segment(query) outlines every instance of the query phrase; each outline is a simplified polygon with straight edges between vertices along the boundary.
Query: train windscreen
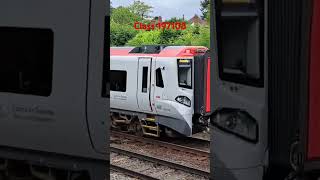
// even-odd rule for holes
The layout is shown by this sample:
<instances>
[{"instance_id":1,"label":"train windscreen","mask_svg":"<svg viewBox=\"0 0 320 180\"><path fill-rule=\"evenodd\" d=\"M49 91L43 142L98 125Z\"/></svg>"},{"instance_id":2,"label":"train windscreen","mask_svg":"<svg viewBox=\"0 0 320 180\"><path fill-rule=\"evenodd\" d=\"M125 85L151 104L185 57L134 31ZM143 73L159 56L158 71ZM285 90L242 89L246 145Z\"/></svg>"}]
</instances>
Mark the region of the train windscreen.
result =
<instances>
[{"instance_id":1,"label":"train windscreen","mask_svg":"<svg viewBox=\"0 0 320 180\"><path fill-rule=\"evenodd\" d=\"M188 88L188 89L192 89L192 60L190 59L178 59L178 79L179 87Z\"/></svg>"}]
</instances>

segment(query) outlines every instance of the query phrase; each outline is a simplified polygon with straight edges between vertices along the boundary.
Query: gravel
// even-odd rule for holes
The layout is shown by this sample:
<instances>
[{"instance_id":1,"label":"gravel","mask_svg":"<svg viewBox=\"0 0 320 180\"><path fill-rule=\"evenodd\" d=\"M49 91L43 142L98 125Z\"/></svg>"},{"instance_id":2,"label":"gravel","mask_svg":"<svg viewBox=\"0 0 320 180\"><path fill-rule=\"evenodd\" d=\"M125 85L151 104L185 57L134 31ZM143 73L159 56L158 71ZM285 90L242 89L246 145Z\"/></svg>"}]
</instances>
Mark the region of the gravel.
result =
<instances>
[{"instance_id":1,"label":"gravel","mask_svg":"<svg viewBox=\"0 0 320 180\"><path fill-rule=\"evenodd\" d=\"M197 133L192 135L193 138L196 138L204 140L210 141L210 132L205 131L203 132Z\"/></svg>"},{"instance_id":2,"label":"gravel","mask_svg":"<svg viewBox=\"0 0 320 180\"><path fill-rule=\"evenodd\" d=\"M178 180L176 179L183 180L205 180L206 178L186 172L174 169L164 166L156 164L151 162L145 161L120 154L115 153L111 153L110 155L111 163L118 166L132 170L136 171L137 172L163 180ZM111 170L111 179L117 179L124 178L129 180L129 177L127 177L118 173L112 172ZM133 179L132 177L130 180Z\"/></svg>"},{"instance_id":3,"label":"gravel","mask_svg":"<svg viewBox=\"0 0 320 180\"><path fill-rule=\"evenodd\" d=\"M110 180L138 180L137 178L133 178L125 175L121 173L114 171L111 170L110 173Z\"/></svg>"},{"instance_id":4,"label":"gravel","mask_svg":"<svg viewBox=\"0 0 320 180\"><path fill-rule=\"evenodd\" d=\"M206 171L210 171L210 161L209 157L203 157L192 154L185 153L167 148L163 147L156 146L152 144L145 144L140 142L132 141L125 139L120 142L114 143L111 144L112 147L120 148L129 151L144 155L146 155L159 158L166 161L174 162L179 164Z\"/></svg>"}]
</instances>

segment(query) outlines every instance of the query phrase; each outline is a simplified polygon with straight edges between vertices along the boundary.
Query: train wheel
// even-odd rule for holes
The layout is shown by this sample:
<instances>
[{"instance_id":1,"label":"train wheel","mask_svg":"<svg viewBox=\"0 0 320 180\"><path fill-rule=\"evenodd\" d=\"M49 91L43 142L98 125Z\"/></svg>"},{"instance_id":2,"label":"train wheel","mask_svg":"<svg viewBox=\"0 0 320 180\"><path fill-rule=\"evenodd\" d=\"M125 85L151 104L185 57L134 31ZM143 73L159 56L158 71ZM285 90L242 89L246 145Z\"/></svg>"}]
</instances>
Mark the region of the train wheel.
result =
<instances>
[{"instance_id":1,"label":"train wheel","mask_svg":"<svg viewBox=\"0 0 320 180\"><path fill-rule=\"evenodd\" d=\"M135 135L140 136L142 137L143 135L143 130L139 120L135 120L134 122L133 120L133 126L135 133L134 131Z\"/></svg>"}]
</instances>

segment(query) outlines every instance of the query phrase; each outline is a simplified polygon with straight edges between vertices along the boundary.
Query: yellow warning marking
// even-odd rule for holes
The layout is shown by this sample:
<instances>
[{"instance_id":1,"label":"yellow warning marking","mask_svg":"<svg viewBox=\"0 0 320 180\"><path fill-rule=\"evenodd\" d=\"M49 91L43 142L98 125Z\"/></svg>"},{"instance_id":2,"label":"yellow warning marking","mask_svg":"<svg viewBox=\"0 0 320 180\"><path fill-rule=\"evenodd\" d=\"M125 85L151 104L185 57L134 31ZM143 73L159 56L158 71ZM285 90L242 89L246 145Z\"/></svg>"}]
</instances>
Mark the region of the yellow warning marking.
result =
<instances>
[{"instance_id":1,"label":"yellow warning marking","mask_svg":"<svg viewBox=\"0 0 320 180\"><path fill-rule=\"evenodd\" d=\"M142 125L142 127L150 130L157 131L158 131L158 128L156 127L144 125Z\"/></svg>"},{"instance_id":2,"label":"yellow warning marking","mask_svg":"<svg viewBox=\"0 0 320 180\"><path fill-rule=\"evenodd\" d=\"M190 60L179 60L180 63L189 63Z\"/></svg>"},{"instance_id":3,"label":"yellow warning marking","mask_svg":"<svg viewBox=\"0 0 320 180\"><path fill-rule=\"evenodd\" d=\"M155 119L153 118L147 118L144 120L148 121L155 122Z\"/></svg>"}]
</instances>

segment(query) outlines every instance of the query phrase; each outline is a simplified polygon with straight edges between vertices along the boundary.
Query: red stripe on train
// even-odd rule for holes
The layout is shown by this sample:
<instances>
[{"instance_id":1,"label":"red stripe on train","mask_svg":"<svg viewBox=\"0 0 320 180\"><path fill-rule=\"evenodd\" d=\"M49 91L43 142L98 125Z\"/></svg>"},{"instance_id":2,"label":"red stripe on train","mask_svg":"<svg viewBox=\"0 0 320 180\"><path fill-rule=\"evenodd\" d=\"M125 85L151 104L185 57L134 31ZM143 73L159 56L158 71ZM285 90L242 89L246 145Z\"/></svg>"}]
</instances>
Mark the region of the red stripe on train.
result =
<instances>
[{"instance_id":1,"label":"red stripe on train","mask_svg":"<svg viewBox=\"0 0 320 180\"><path fill-rule=\"evenodd\" d=\"M314 2L312 22L311 39L310 63L309 96L309 122L308 129L309 127L308 142L308 159L319 158L320 156L320 140L319 142L320 136L320 70L319 72L320 66L320 50L319 52L320 46L320 1L317 0L312 2Z\"/></svg>"},{"instance_id":2,"label":"red stripe on train","mask_svg":"<svg viewBox=\"0 0 320 180\"><path fill-rule=\"evenodd\" d=\"M209 49L208 48L200 46L190 46L188 47L177 47L164 49L163 51L158 54L152 54L134 53L128 53L134 48L110 48L110 56L142 56L161 57L192 57L198 54L197 50L201 50L205 51Z\"/></svg>"},{"instance_id":3,"label":"red stripe on train","mask_svg":"<svg viewBox=\"0 0 320 180\"><path fill-rule=\"evenodd\" d=\"M211 66L210 68L211 64L211 60L209 56L207 65L206 84L206 112L210 112L211 110L211 86L210 88L211 84Z\"/></svg>"}]
</instances>

